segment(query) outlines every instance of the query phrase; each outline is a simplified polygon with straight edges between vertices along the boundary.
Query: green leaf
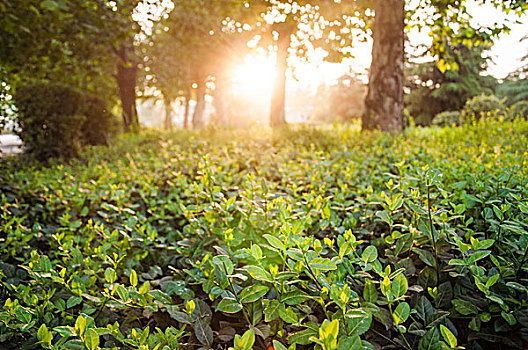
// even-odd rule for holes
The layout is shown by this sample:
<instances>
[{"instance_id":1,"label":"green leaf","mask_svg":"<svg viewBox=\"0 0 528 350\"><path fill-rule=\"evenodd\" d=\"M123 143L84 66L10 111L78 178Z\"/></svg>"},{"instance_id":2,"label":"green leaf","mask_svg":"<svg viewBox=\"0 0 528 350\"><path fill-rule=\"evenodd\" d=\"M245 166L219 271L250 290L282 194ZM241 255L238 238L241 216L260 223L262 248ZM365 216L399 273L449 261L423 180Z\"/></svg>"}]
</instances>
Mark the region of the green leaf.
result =
<instances>
[{"instance_id":1,"label":"green leaf","mask_svg":"<svg viewBox=\"0 0 528 350\"><path fill-rule=\"evenodd\" d=\"M100 341L99 336L95 330L91 328L86 331L86 337L85 344L88 350L95 350L98 348L99 344Z\"/></svg>"},{"instance_id":2,"label":"green leaf","mask_svg":"<svg viewBox=\"0 0 528 350\"><path fill-rule=\"evenodd\" d=\"M440 345L440 336L437 328L433 326L420 340L418 346L418 350L440 350L441 346Z\"/></svg>"},{"instance_id":3,"label":"green leaf","mask_svg":"<svg viewBox=\"0 0 528 350\"><path fill-rule=\"evenodd\" d=\"M47 272L51 271L52 267L50 260L47 255L42 255L40 258L40 267L43 272Z\"/></svg>"},{"instance_id":4,"label":"green leaf","mask_svg":"<svg viewBox=\"0 0 528 350\"><path fill-rule=\"evenodd\" d=\"M201 344L206 345L209 347L211 347L213 343L213 332L210 326L200 319L199 319L195 321L195 326L194 328L196 337Z\"/></svg>"},{"instance_id":5,"label":"green leaf","mask_svg":"<svg viewBox=\"0 0 528 350\"><path fill-rule=\"evenodd\" d=\"M329 259L323 258L313 258L309 263L311 267L321 271L325 271L336 270L337 268L336 264Z\"/></svg>"},{"instance_id":6,"label":"green leaf","mask_svg":"<svg viewBox=\"0 0 528 350\"><path fill-rule=\"evenodd\" d=\"M504 311L503 312L502 310L501 315L507 323L511 326L515 325L517 322L514 316L511 314Z\"/></svg>"},{"instance_id":7,"label":"green leaf","mask_svg":"<svg viewBox=\"0 0 528 350\"><path fill-rule=\"evenodd\" d=\"M212 261L225 275L232 275L234 271L234 267L233 263L227 255L219 255L214 257Z\"/></svg>"},{"instance_id":8,"label":"green leaf","mask_svg":"<svg viewBox=\"0 0 528 350\"><path fill-rule=\"evenodd\" d=\"M105 273L105 280L109 283L113 283L116 281L117 277L116 271L114 269L110 268L106 268Z\"/></svg>"},{"instance_id":9,"label":"green leaf","mask_svg":"<svg viewBox=\"0 0 528 350\"><path fill-rule=\"evenodd\" d=\"M248 350L252 349L255 341L255 334L252 328L248 329L241 338L239 335L235 335L234 344L234 346L235 350Z\"/></svg>"},{"instance_id":10,"label":"green leaf","mask_svg":"<svg viewBox=\"0 0 528 350\"><path fill-rule=\"evenodd\" d=\"M177 312L172 312L168 311L169 315L174 319L179 322L186 324L192 325L192 323L193 323L191 318L187 313L183 312L175 311Z\"/></svg>"},{"instance_id":11,"label":"green leaf","mask_svg":"<svg viewBox=\"0 0 528 350\"><path fill-rule=\"evenodd\" d=\"M268 242L271 246L281 251L285 251L286 250L286 246L285 245L281 240L276 237L269 234L262 235Z\"/></svg>"},{"instance_id":12,"label":"green leaf","mask_svg":"<svg viewBox=\"0 0 528 350\"><path fill-rule=\"evenodd\" d=\"M42 324L39 328L37 333L37 337L39 341L44 343L47 340L49 332L47 328L46 324Z\"/></svg>"},{"instance_id":13,"label":"green leaf","mask_svg":"<svg viewBox=\"0 0 528 350\"><path fill-rule=\"evenodd\" d=\"M129 279L130 280L130 284L134 287L136 287L138 283L138 279L136 271L133 268L132 270Z\"/></svg>"},{"instance_id":14,"label":"green leaf","mask_svg":"<svg viewBox=\"0 0 528 350\"><path fill-rule=\"evenodd\" d=\"M225 298L217 305L216 309L219 311L227 313L236 313L242 310L243 306L236 301L235 299L229 298Z\"/></svg>"},{"instance_id":15,"label":"green leaf","mask_svg":"<svg viewBox=\"0 0 528 350\"><path fill-rule=\"evenodd\" d=\"M472 264L479 260L480 260L490 255L491 253L491 251L477 251L469 257L468 262L468 264Z\"/></svg>"},{"instance_id":16,"label":"green leaf","mask_svg":"<svg viewBox=\"0 0 528 350\"><path fill-rule=\"evenodd\" d=\"M349 313L345 316L347 333L350 336L358 336L363 334L367 332L370 328L372 321L372 315L367 312L361 312L357 312Z\"/></svg>"},{"instance_id":17,"label":"green leaf","mask_svg":"<svg viewBox=\"0 0 528 350\"><path fill-rule=\"evenodd\" d=\"M395 277L392 282L391 288L393 293L396 298L402 297L407 292L408 288L408 282L406 278L403 273L401 273Z\"/></svg>"},{"instance_id":18,"label":"green leaf","mask_svg":"<svg viewBox=\"0 0 528 350\"><path fill-rule=\"evenodd\" d=\"M363 261L366 263L373 262L377 259L378 255L378 253L376 247L372 246L368 246L363 252L361 259Z\"/></svg>"},{"instance_id":19,"label":"green leaf","mask_svg":"<svg viewBox=\"0 0 528 350\"><path fill-rule=\"evenodd\" d=\"M69 298L66 305L68 309L69 308L70 308L80 304L82 302L82 298L79 296L73 296Z\"/></svg>"},{"instance_id":20,"label":"green leaf","mask_svg":"<svg viewBox=\"0 0 528 350\"><path fill-rule=\"evenodd\" d=\"M273 346L274 350L288 350L283 344L276 340L273 340Z\"/></svg>"},{"instance_id":21,"label":"green leaf","mask_svg":"<svg viewBox=\"0 0 528 350\"><path fill-rule=\"evenodd\" d=\"M259 285L255 285L248 288L242 290L240 294L240 301L243 303L250 303L255 301L261 298L267 293L269 289L267 286Z\"/></svg>"},{"instance_id":22,"label":"green leaf","mask_svg":"<svg viewBox=\"0 0 528 350\"><path fill-rule=\"evenodd\" d=\"M294 324L298 323L298 318L294 311L290 308L280 308L278 312L281 319L285 322L290 324Z\"/></svg>"},{"instance_id":23,"label":"green leaf","mask_svg":"<svg viewBox=\"0 0 528 350\"><path fill-rule=\"evenodd\" d=\"M446 342L452 349L457 347L457 340L453 333L446 327L444 325L440 325L440 330L443 337Z\"/></svg>"},{"instance_id":24,"label":"green leaf","mask_svg":"<svg viewBox=\"0 0 528 350\"><path fill-rule=\"evenodd\" d=\"M306 300L311 298L309 295L304 292L300 290L292 290L294 291L287 292L281 295L280 298L281 302L287 305L293 306L301 303Z\"/></svg>"},{"instance_id":25,"label":"green leaf","mask_svg":"<svg viewBox=\"0 0 528 350\"><path fill-rule=\"evenodd\" d=\"M125 302L128 301L129 297L129 294L126 288L122 285L118 285L116 289L116 291L121 299L121 300Z\"/></svg>"},{"instance_id":26,"label":"green leaf","mask_svg":"<svg viewBox=\"0 0 528 350\"><path fill-rule=\"evenodd\" d=\"M466 301L459 299L455 299L451 301L451 302L454 307L456 311L462 315L466 315L477 314L479 310L478 309L475 305L467 301Z\"/></svg>"},{"instance_id":27,"label":"green leaf","mask_svg":"<svg viewBox=\"0 0 528 350\"><path fill-rule=\"evenodd\" d=\"M393 313L393 318L396 325L398 325L405 322L408 318L410 314L410 307L408 303L404 302L401 302L396 308Z\"/></svg>"},{"instance_id":28,"label":"green leaf","mask_svg":"<svg viewBox=\"0 0 528 350\"><path fill-rule=\"evenodd\" d=\"M48 0L46 0L40 3L41 8L51 11L54 11L59 9L59 6L56 1Z\"/></svg>"},{"instance_id":29,"label":"green leaf","mask_svg":"<svg viewBox=\"0 0 528 350\"><path fill-rule=\"evenodd\" d=\"M274 320L279 317L279 309L283 306L276 300L271 300L267 306L264 311L265 319L266 322L270 322Z\"/></svg>"},{"instance_id":30,"label":"green leaf","mask_svg":"<svg viewBox=\"0 0 528 350\"><path fill-rule=\"evenodd\" d=\"M365 280L365 284L363 292L363 296L366 302L375 303L378 299L378 293L374 284L370 279Z\"/></svg>"},{"instance_id":31,"label":"green leaf","mask_svg":"<svg viewBox=\"0 0 528 350\"><path fill-rule=\"evenodd\" d=\"M271 274L266 271L262 268L258 266L246 266L245 269L250 275L250 276L259 281L271 283L272 279Z\"/></svg>"}]
</instances>

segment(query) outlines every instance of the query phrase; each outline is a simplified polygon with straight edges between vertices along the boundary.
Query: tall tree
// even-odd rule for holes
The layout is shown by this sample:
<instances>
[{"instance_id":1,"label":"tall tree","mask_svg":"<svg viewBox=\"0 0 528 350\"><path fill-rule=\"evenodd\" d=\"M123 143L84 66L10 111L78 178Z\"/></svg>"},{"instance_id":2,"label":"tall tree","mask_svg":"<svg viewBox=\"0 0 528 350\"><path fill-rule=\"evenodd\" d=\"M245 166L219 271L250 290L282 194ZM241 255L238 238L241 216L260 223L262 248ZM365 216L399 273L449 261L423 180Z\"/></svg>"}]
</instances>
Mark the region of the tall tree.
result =
<instances>
[{"instance_id":1,"label":"tall tree","mask_svg":"<svg viewBox=\"0 0 528 350\"><path fill-rule=\"evenodd\" d=\"M375 13L373 32L373 57L370 72L368 91L365 103L365 109L362 117L363 129L378 129L394 132L403 130L403 90L404 84L403 73L405 27L410 28L414 25L430 28L433 39L431 54L438 58L438 66L442 72L449 68L457 69L454 59L446 48L450 45L456 45L462 43L468 46L481 44L490 41L502 32L508 30L507 26L497 27L475 27L466 6L467 1L434 0L410 2L406 4L405 0L373 0L372 7ZM506 11L515 11L522 13L528 9L528 5L525 0L492 1L478 0L479 4L489 3Z\"/></svg>"}]
</instances>

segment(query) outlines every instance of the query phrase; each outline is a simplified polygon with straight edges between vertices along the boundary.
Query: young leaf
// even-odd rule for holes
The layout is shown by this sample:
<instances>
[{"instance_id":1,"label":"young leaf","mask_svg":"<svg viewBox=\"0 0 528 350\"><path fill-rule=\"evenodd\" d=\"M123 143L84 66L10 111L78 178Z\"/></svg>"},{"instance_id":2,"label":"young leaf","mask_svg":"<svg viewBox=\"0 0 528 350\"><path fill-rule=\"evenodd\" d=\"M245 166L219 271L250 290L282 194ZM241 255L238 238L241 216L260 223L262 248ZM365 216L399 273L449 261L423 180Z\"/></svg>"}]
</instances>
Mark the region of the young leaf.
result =
<instances>
[{"instance_id":1,"label":"young leaf","mask_svg":"<svg viewBox=\"0 0 528 350\"><path fill-rule=\"evenodd\" d=\"M408 303L404 302L401 302L396 308L393 313L393 318L396 325L398 325L405 322L408 318L410 314L410 307Z\"/></svg>"},{"instance_id":2,"label":"young leaf","mask_svg":"<svg viewBox=\"0 0 528 350\"><path fill-rule=\"evenodd\" d=\"M444 325L440 325L440 330L443 337L447 344L453 349L457 347L457 340L453 333L445 326Z\"/></svg>"},{"instance_id":3,"label":"young leaf","mask_svg":"<svg viewBox=\"0 0 528 350\"><path fill-rule=\"evenodd\" d=\"M240 295L240 301L244 303L250 303L255 301L261 298L267 293L269 289L267 286L259 285L255 285L250 287L243 290L242 291Z\"/></svg>"},{"instance_id":4,"label":"young leaf","mask_svg":"<svg viewBox=\"0 0 528 350\"><path fill-rule=\"evenodd\" d=\"M243 306L240 304L234 299L229 298L225 298L218 304L216 309L219 311L227 313L236 313L242 310Z\"/></svg>"}]
</instances>

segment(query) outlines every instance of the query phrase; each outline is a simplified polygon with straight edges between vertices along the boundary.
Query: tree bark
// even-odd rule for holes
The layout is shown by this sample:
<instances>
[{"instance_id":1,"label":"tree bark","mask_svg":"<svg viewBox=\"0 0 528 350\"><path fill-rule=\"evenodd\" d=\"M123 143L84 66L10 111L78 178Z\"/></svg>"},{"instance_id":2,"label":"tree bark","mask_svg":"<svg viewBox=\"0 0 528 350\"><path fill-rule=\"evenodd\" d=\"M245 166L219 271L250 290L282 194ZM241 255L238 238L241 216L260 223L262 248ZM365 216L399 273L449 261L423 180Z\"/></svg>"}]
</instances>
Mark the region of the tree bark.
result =
<instances>
[{"instance_id":1,"label":"tree bark","mask_svg":"<svg viewBox=\"0 0 528 350\"><path fill-rule=\"evenodd\" d=\"M279 127L286 124L285 108L286 92L286 76L288 52L291 42L291 36L295 27L290 23L287 22L278 24L277 29L279 36L277 43L277 52L274 83L271 102L270 115L270 126L274 128Z\"/></svg>"},{"instance_id":2,"label":"tree bark","mask_svg":"<svg viewBox=\"0 0 528 350\"><path fill-rule=\"evenodd\" d=\"M204 127L204 118L205 106L206 84L205 79L200 79L197 84L197 88L196 95L197 93L195 111L194 109L192 124L194 129L200 129Z\"/></svg>"},{"instance_id":3,"label":"tree bark","mask_svg":"<svg viewBox=\"0 0 528 350\"><path fill-rule=\"evenodd\" d=\"M185 99L184 115L183 124L183 128L188 130L189 124L190 105L191 95L191 87L189 87L186 92Z\"/></svg>"},{"instance_id":4,"label":"tree bark","mask_svg":"<svg viewBox=\"0 0 528 350\"><path fill-rule=\"evenodd\" d=\"M122 43L116 52L119 59L117 70L116 80L118 87L122 108L123 127L125 132L137 132L139 129L139 125L136 104L136 90L137 68L137 64L127 54L130 49L123 44Z\"/></svg>"},{"instance_id":5,"label":"tree bark","mask_svg":"<svg viewBox=\"0 0 528 350\"><path fill-rule=\"evenodd\" d=\"M167 95L163 94L163 98L165 111L164 128L166 130L172 130L172 110L171 101L169 97Z\"/></svg>"},{"instance_id":6,"label":"tree bark","mask_svg":"<svg viewBox=\"0 0 528 350\"><path fill-rule=\"evenodd\" d=\"M363 130L379 129L383 131L396 132L402 131L404 127L404 94L403 90L404 82L404 52L405 0L374 0L375 20L373 31L373 38L372 61L369 74L368 92L365 101L365 107L362 117L362 126Z\"/></svg>"}]
</instances>

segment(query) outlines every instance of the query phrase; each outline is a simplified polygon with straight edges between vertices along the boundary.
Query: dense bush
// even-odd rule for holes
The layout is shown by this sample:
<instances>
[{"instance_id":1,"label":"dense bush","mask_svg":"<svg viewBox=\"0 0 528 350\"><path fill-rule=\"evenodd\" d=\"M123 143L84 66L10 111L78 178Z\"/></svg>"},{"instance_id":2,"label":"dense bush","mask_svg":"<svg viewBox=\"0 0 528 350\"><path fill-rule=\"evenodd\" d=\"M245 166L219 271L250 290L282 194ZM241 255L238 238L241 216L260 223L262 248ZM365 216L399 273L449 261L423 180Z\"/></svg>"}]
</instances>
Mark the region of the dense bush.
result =
<instances>
[{"instance_id":1,"label":"dense bush","mask_svg":"<svg viewBox=\"0 0 528 350\"><path fill-rule=\"evenodd\" d=\"M18 109L18 122L20 126L18 133L24 142L27 152L38 160L42 161L57 157L71 158L77 155L83 145L107 145L110 133L116 133L118 128L114 117L108 110L105 100L101 98L88 93L80 93L69 87L54 83L35 83L18 88L15 98L15 103Z\"/></svg>"},{"instance_id":2,"label":"dense bush","mask_svg":"<svg viewBox=\"0 0 528 350\"><path fill-rule=\"evenodd\" d=\"M511 106L513 117L517 117L518 116L523 118L526 119L528 118L528 101L519 101Z\"/></svg>"},{"instance_id":3,"label":"dense bush","mask_svg":"<svg viewBox=\"0 0 528 350\"><path fill-rule=\"evenodd\" d=\"M15 163L0 165L8 191L0 196L0 348L52 348L203 349L265 349L272 344L275 349L456 349L523 349L528 343L528 244L527 235L528 209L527 122L519 119L512 122L491 120L463 125L459 128L409 129L404 136L389 136L379 133L360 133L348 127L286 131L282 134L217 132L209 135L188 133L122 138L108 149L91 148L81 161L36 171Z\"/></svg>"},{"instance_id":4,"label":"dense bush","mask_svg":"<svg viewBox=\"0 0 528 350\"><path fill-rule=\"evenodd\" d=\"M446 111L440 113L434 117L432 124L435 125L443 126L460 125L461 121L461 112L459 111Z\"/></svg>"},{"instance_id":5,"label":"dense bush","mask_svg":"<svg viewBox=\"0 0 528 350\"><path fill-rule=\"evenodd\" d=\"M116 133L118 129L117 121L109 110L106 101L99 97L86 93L82 97L78 113L86 118L81 128L82 136L82 143L88 145L108 145L109 138L112 133Z\"/></svg>"},{"instance_id":6,"label":"dense bush","mask_svg":"<svg viewBox=\"0 0 528 350\"><path fill-rule=\"evenodd\" d=\"M61 157L70 158L77 155L81 145L81 128L86 118L78 113L81 94L65 86L49 83L36 83L18 87L14 100L18 110L18 122L20 129L17 133L23 141L27 152L39 160L46 160L53 157Z\"/></svg>"},{"instance_id":7,"label":"dense bush","mask_svg":"<svg viewBox=\"0 0 528 350\"><path fill-rule=\"evenodd\" d=\"M478 120L483 117L488 116L497 116L505 114L505 107L503 101L499 99L493 95L480 95L472 98L467 101L463 109L465 114L466 118L474 118Z\"/></svg>"}]
</instances>

